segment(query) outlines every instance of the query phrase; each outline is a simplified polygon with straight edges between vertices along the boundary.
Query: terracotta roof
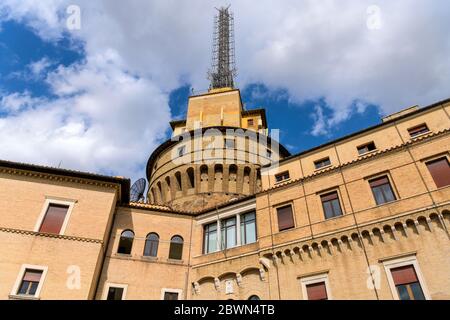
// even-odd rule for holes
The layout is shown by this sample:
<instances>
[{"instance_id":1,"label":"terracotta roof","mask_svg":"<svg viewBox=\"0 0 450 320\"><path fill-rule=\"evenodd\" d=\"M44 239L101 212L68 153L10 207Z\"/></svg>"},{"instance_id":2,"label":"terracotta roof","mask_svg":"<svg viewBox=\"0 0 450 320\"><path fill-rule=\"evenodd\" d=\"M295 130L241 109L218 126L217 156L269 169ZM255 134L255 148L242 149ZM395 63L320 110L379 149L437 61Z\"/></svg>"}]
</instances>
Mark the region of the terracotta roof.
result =
<instances>
[{"instance_id":1,"label":"terracotta roof","mask_svg":"<svg viewBox=\"0 0 450 320\"><path fill-rule=\"evenodd\" d=\"M119 201L121 204L129 202L130 180L126 178L122 177L118 177L102 175L99 174L59 168L47 166L3 160L0 160L0 168L4 168L42 173L57 176L71 178L77 178L85 180L90 180L114 184L120 185L120 197Z\"/></svg>"}]
</instances>

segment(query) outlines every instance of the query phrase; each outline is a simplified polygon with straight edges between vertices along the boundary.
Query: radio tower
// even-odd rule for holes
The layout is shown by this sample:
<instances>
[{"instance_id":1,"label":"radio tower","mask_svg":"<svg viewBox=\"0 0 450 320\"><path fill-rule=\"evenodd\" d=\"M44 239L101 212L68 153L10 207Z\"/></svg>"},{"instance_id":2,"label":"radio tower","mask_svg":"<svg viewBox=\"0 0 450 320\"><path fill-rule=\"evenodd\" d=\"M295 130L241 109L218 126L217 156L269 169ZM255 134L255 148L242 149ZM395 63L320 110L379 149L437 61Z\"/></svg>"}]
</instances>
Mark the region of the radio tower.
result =
<instances>
[{"instance_id":1,"label":"radio tower","mask_svg":"<svg viewBox=\"0 0 450 320\"><path fill-rule=\"evenodd\" d=\"M236 74L234 48L234 22L233 15L229 10L229 6L227 7L222 7L218 9L218 14L215 16L214 23L213 46L212 51L212 63L211 68L208 73L208 78L211 82L210 85L210 89L223 88L227 87L234 88L234 78Z\"/></svg>"}]
</instances>

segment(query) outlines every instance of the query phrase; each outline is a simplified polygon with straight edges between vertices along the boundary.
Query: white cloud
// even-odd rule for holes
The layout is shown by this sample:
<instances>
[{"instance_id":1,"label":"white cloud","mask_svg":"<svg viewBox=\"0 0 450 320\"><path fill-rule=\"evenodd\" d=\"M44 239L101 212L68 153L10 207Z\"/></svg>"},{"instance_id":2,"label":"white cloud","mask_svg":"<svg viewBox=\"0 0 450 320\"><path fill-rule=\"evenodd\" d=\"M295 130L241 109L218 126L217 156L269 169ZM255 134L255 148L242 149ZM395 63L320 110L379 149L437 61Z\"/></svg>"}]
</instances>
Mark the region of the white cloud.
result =
<instances>
[{"instance_id":1,"label":"white cloud","mask_svg":"<svg viewBox=\"0 0 450 320\"><path fill-rule=\"evenodd\" d=\"M357 100L357 111L362 113L367 104L378 104L384 114L415 104L425 105L448 97L450 84L450 18L450 7L446 1L437 0L425 3L419 0L377 1L380 12L380 28L368 28L368 6L375 4L371 1L312 1L268 1L230 0L235 16L236 52L240 87L253 82L263 83L273 90L287 89L291 100L298 102L322 98L333 113L329 118L316 108L314 134L326 134L333 125L346 119L351 113L351 105ZM72 36L85 44L86 62L67 68L59 68L57 72L48 76L48 80L60 98L32 111L50 122L49 130L41 137L31 137L31 141L50 139L57 146L53 149L37 148L28 159L18 150L21 159L32 161L43 159L53 163L63 152L67 153L67 162L94 170L109 168L120 174L125 174L132 169L123 170L124 156L131 159L134 167L145 159L156 144L154 134L162 131L168 119L167 92L184 83L192 83L196 90L207 88L208 84L205 78L210 59L213 8L222 5L222 1L186 1L164 0L115 2L107 0L99 1L81 0L77 2L81 9L81 30L70 31ZM42 1L4 0L0 6L1 16L28 23L43 39L58 40L65 31L65 10L71 1ZM15 133L23 141L27 141L30 130L24 129ZM3 126L13 127L17 117L1 119ZM3 152L2 157L16 157L17 153ZM17 116L38 123L26 113ZM84 152L80 159L76 159L80 153L72 151L78 149ZM55 132L61 134L64 138L54 136Z\"/></svg>"}]
</instances>

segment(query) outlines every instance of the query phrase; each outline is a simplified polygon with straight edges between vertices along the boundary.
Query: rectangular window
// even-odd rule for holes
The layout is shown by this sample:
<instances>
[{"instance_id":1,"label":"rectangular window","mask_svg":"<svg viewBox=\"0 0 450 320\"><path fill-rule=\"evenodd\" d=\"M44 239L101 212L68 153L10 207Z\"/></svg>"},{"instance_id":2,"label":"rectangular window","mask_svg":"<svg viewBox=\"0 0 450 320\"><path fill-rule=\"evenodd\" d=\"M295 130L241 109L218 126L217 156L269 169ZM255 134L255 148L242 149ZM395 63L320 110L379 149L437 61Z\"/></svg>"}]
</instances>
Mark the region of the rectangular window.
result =
<instances>
[{"instance_id":1,"label":"rectangular window","mask_svg":"<svg viewBox=\"0 0 450 320\"><path fill-rule=\"evenodd\" d=\"M331 161L330 161L329 157L315 161L314 162L315 168L316 170L327 166L331 165Z\"/></svg>"},{"instance_id":2,"label":"rectangular window","mask_svg":"<svg viewBox=\"0 0 450 320\"><path fill-rule=\"evenodd\" d=\"M422 124L417 126L416 126L412 128L409 128L408 131L410 135L412 138L421 134L429 132L429 130L426 124Z\"/></svg>"},{"instance_id":3,"label":"rectangular window","mask_svg":"<svg viewBox=\"0 0 450 320\"><path fill-rule=\"evenodd\" d=\"M107 300L123 300L124 288L122 287L114 287L110 286L108 289Z\"/></svg>"},{"instance_id":4,"label":"rectangular window","mask_svg":"<svg viewBox=\"0 0 450 320\"><path fill-rule=\"evenodd\" d=\"M209 253L217 251L217 223L215 222L204 226L204 253Z\"/></svg>"},{"instance_id":5,"label":"rectangular window","mask_svg":"<svg viewBox=\"0 0 450 320\"><path fill-rule=\"evenodd\" d=\"M328 300L326 286L325 282L317 282L319 283L315 283L306 285L306 288L308 300Z\"/></svg>"},{"instance_id":6,"label":"rectangular window","mask_svg":"<svg viewBox=\"0 0 450 320\"><path fill-rule=\"evenodd\" d=\"M225 148L230 149L234 149L235 147L235 140L232 138L226 138L225 141Z\"/></svg>"},{"instance_id":7,"label":"rectangular window","mask_svg":"<svg viewBox=\"0 0 450 320\"><path fill-rule=\"evenodd\" d=\"M179 158L180 157L184 155L185 153L185 151L186 147L184 146L182 146L177 149L178 153Z\"/></svg>"},{"instance_id":8,"label":"rectangular window","mask_svg":"<svg viewBox=\"0 0 450 320\"><path fill-rule=\"evenodd\" d=\"M272 151L268 149L267 148L266 153L267 158L271 158L272 156Z\"/></svg>"},{"instance_id":9,"label":"rectangular window","mask_svg":"<svg viewBox=\"0 0 450 320\"><path fill-rule=\"evenodd\" d=\"M180 295L176 292L170 292L166 291L165 293L164 291L164 300L178 300L178 296Z\"/></svg>"},{"instance_id":10,"label":"rectangular window","mask_svg":"<svg viewBox=\"0 0 450 320\"><path fill-rule=\"evenodd\" d=\"M241 239L241 243L243 244L247 244L256 242L256 213L254 212L251 212L241 215L240 220Z\"/></svg>"},{"instance_id":11,"label":"rectangular window","mask_svg":"<svg viewBox=\"0 0 450 320\"><path fill-rule=\"evenodd\" d=\"M247 119L247 126L253 126L254 124L254 120L252 119Z\"/></svg>"},{"instance_id":12,"label":"rectangular window","mask_svg":"<svg viewBox=\"0 0 450 320\"><path fill-rule=\"evenodd\" d=\"M428 169L435 183L438 188L444 187L450 185L450 166L448 161L446 157L444 157L439 159L431 161L426 163Z\"/></svg>"},{"instance_id":13,"label":"rectangular window","mask_svg":"<svg viewBox=\"0 0 450 320\"><path fill-rule=\"evenodd\" d=\"M291 205L281 207L277 208L278 227L280 232L281 231L286 230L294 227L294 221L292 207Z\"/></svg>"},{"instance_id":14,"label":"rectangular window","mask_svg":"<svg viewBox=\"0 0 450 320\"><path fill-rule=\"evenodd\" d=\"M376 147L374 143L375 142L371 142L364 145L360 145L362 146L357 147L358 153L360 155L364 154L368 152L376 150Z\"/></svg>"},{"instance_id":15,"label":"rectangular window","mask_svg":"<svg viewBox=\"0 0 450 320\"><path fill-rule=\"evenodd\" d=\"M290 171L286 171L275 175L276 182L279 182L290 179L289 172Z\"/></svg>"},{"instance_id":16,"label":"rectangular window","mask_svg":"<svg viewBox=\"0 0 450 320\"><path fill-rule=\"evenodd\" d=\"M326 220L327 219L335 217L340 216L341 216L342 212L341 208L337 191L335 191L321 196L321 199Z\"/></svg>"},{"instance_id":17,"label":"rectangular window","mask_svg":"<svg viewBox=\"0 0 450 320\"><path fill-rule=\"evenodd\" d=\"M25 269L24 275L19 286L17 293L19 295L24 295L35 296L43 273L43 270Z\"/></svg>"},{"instance_id":18,"label":"rectangular window","mask_svg":"<svg viewBox=\"0 0 450 320\"><path fill-rule=\"evenodd\" d=\"M48 207L42 222L39 229L39 232L48 233L59 234L64 223L69 207L68 205L64 205L49 203Z\"/></svg>"},{"instance_id":19,"label":"rectangular window","mask_svg":"<svg viewBox=\"0 0 450 320\"><path fill-rule=\"evenodd\" d=\"M404 266L390 269L393 280L400 300L425 300L424 294L413 265Z\"/></svg>"},{"instance_id":20,"label":"rectangular window","mask_svg":"<svg viewBox=\"0 0 450 320\"><path fill-rule=\"evenodd\" d=\"M387 176L382 176L384 177L377 178L369 181L369 184L371 188L377 205L383 204L389 202L396 200L396 198L391 186L389 180Z\"/></svg>"},{"instance_id":21,"label":"rectangular window","mask_svg":"<svg viewBox=\"0 0 450 320\"><path fill-rule=\"evenodd\" d=\"M221 248L224 249L230 248L236 246L236 217L232 217L221 221L221 241L222 243Z\"/></svg>"}]
</instances>

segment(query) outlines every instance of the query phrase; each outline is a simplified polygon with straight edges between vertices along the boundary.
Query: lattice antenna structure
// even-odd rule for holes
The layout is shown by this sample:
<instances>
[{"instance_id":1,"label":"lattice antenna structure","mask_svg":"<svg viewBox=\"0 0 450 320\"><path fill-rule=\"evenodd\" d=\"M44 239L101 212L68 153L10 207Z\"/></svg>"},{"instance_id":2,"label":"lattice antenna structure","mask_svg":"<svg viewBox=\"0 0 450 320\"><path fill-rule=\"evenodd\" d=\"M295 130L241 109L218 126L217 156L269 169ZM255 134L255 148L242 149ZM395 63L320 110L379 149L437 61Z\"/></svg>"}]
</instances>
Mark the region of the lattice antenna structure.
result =
<instances>
[{"instance_id":1,"label":"lattice antenna structure","mask_svg":"<svg viewBox=\"0 0 450 320\"><path fill-rule=\"evenodd\" d=\"M211 68L208 73L208 78L210 81L210 89L222 88L229 87L234 88L234 77L236 76L237 72L235 65L234 33L234 20L233 16L228 7L221 7L216 15L214 21L213 45L212 52L212 59Z\"/></svg>"}]
</instances>

